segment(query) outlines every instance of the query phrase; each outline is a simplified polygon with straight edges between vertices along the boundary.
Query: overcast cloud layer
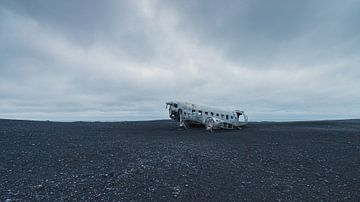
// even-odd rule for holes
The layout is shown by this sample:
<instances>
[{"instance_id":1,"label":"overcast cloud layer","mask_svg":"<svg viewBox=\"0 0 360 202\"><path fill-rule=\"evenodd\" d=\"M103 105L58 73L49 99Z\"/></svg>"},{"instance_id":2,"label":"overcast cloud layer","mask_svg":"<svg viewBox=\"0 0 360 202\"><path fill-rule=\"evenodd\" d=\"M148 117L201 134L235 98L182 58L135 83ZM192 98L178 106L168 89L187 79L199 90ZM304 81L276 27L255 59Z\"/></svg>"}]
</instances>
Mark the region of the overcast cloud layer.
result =
<instances>
[{"instance_id":1,"label":"overcast cloud layer","mask_svg":"<svg viewBox=\"0 0 360 202\"><path fill-rule=\"evenodd\" d=\"M360 118L360 2L349 0L340 1L322 0L301 1L283 0L185 1L155 1L138 0L134 1L40 0L2 0L0 4L0 118L34 119L41 120L126 120L167 119L167 113L164 103L169 100L180 100L224 108L245 110L251 120L292 120Z\"/></svg>"}]
</instances>

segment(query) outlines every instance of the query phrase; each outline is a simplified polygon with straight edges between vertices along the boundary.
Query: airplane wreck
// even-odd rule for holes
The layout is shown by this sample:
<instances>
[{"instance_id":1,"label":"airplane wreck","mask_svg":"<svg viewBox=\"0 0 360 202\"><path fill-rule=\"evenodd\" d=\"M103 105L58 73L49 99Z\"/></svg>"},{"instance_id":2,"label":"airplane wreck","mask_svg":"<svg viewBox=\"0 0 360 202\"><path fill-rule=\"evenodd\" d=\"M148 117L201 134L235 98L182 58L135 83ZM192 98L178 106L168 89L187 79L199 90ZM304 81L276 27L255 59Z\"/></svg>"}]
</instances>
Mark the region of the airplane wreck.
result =
<instances>
[{"instance_id":1,"label":"airplane wreck","mask_svg":"<svg viewBox=\"0 0 360 202\"><path fill-rule=\"evenodd\" d=\"M179 127L187 128L191 125L204 125L206 129L211 131L214 129L231 129L240 128L248 123L248 118L244 111L237 110L231 111L227 111L209 107L185 102L171 101L166 103L166 109L169 105L169 117L174 120L180 123Z\"/></svg>"}]
</instances>

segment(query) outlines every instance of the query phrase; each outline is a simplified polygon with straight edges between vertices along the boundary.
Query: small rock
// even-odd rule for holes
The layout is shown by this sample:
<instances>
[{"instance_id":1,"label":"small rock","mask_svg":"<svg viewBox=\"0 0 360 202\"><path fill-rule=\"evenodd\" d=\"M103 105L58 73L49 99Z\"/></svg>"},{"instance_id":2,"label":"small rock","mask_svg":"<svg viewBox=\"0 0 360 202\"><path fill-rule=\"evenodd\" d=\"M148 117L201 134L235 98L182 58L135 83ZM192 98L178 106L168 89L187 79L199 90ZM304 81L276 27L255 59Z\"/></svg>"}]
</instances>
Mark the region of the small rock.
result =
<instances>
[{"instance_id":1,"label":"small rock","mask_svg":"<svg viewBox=\"0 0 360 202\"><path fill-rule=\"evenodd\" d=\"M172 193L174 198L177 198L180 193L180 186L177 186L173 187L173 192Z\"/></svg>"}]
</instances>

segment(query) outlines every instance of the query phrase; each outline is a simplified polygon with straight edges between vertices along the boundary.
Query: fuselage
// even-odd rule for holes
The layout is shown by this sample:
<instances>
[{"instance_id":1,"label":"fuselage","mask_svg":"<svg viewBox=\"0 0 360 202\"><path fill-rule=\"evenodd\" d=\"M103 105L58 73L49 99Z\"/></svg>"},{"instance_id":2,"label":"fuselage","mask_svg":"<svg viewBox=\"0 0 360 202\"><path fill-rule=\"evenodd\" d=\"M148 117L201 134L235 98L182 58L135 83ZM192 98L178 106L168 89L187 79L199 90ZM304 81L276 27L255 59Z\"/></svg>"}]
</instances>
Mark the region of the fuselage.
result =
<instances>
[{"instance_id":1,"label":"fuselage","mask_svg":"<svg viewBox=\"0 0 360 202\"><path fill-rule=\"evenodd\" d=\"M247 117L244 112L239 110L229 111L214 108L190 103L186 102L172 101L166 103L169 107L169 117L172 119L180 122L180 126L183 126L183 124L203 124L206 126L210 124L208 123L212 121L213 127L210 128L220 128L231 129L235 127L239 127L247 124Z\"/></svg>"}]
</instances>

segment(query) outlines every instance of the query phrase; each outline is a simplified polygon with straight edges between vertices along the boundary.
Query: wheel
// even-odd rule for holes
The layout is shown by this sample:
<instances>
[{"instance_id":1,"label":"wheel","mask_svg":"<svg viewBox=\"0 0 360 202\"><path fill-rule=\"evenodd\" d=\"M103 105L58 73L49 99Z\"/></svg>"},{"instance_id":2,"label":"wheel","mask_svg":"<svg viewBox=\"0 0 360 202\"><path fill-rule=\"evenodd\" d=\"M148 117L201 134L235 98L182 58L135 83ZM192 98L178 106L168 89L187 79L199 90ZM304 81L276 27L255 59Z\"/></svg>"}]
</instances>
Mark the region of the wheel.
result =
<instances>
[{"instance_id":1,"label":"wheel","mask_svg":"<svg viewBox=\"0 0 360 202\"><path fill-rule=\"evenodd\" d=\"M205 121L205 124L206 130L212 130L215 124L215 122L213 118L212 117L208 117Z\"/></svg>"}]
</instances>

